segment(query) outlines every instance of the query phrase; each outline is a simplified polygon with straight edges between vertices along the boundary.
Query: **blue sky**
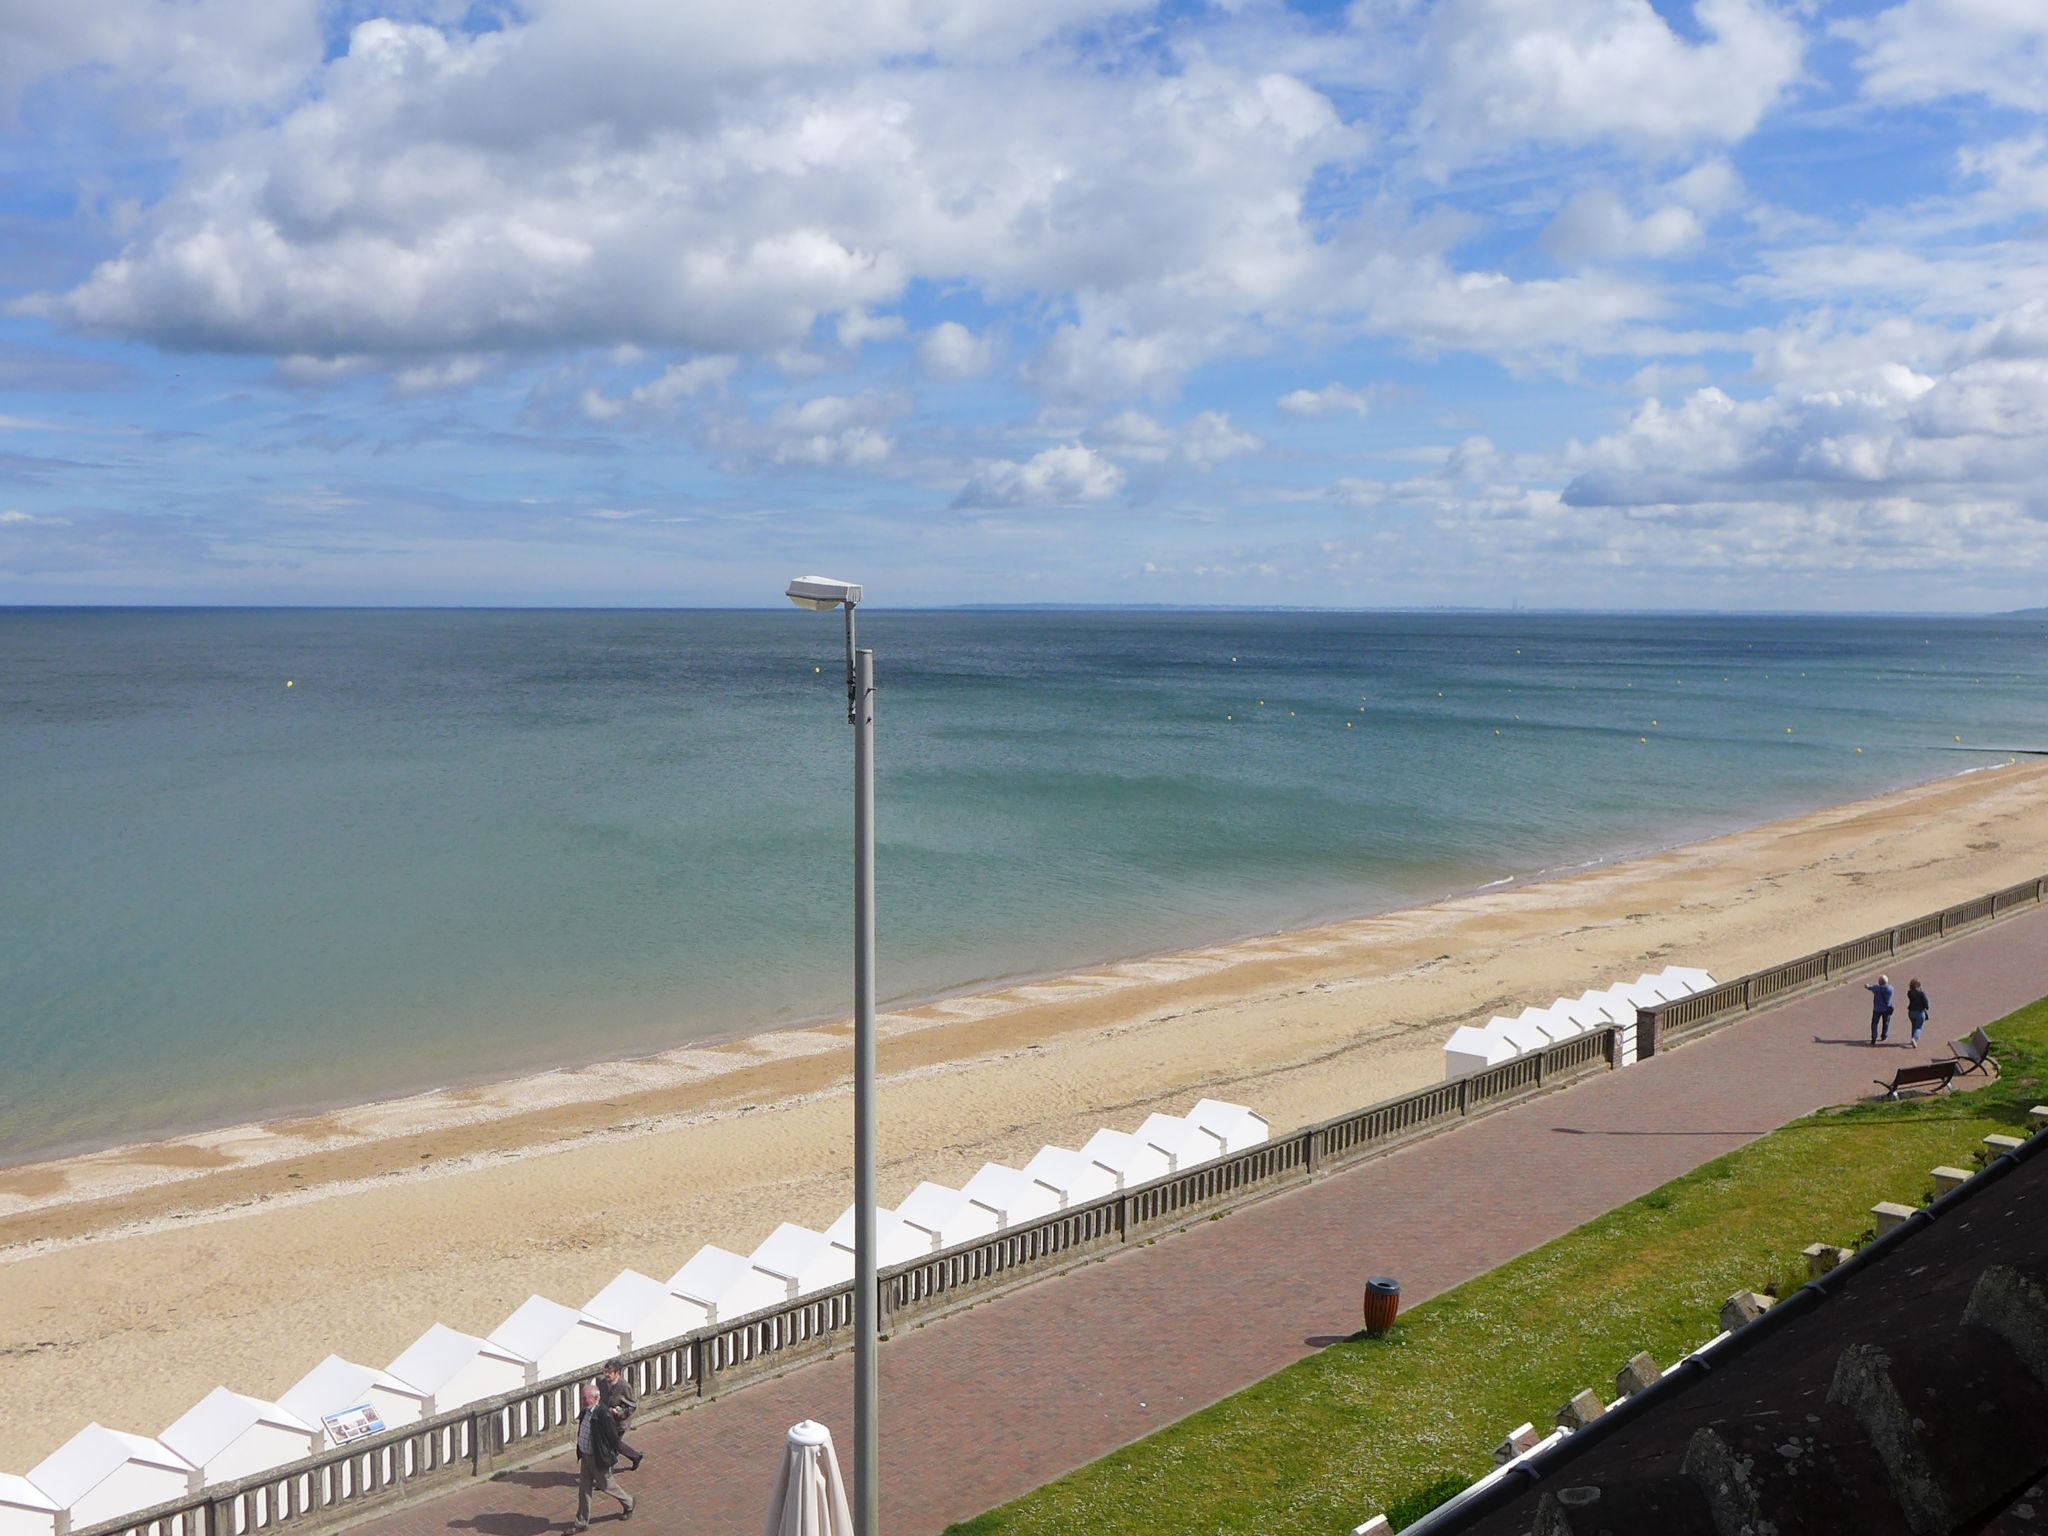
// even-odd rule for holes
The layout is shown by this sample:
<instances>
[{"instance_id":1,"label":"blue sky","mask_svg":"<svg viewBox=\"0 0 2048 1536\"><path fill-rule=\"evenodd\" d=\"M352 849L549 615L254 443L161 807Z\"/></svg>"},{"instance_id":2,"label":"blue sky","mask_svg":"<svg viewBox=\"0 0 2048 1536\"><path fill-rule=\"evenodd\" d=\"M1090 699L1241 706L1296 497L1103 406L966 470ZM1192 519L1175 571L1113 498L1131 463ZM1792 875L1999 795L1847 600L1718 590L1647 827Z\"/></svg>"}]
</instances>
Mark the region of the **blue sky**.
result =
<instances>
[{"instance_id":1,"label":"blue sky","mask_svg":"<svg viewBox=\"0 0 2048 1536\"><path fill-rule=\"evenodd\" d=\"M1743 0L1359 0L1350 7L989 0L552 0L480 5L421 0L0 0L0 602L756 603L799 568L856 576L877 602L1068 601L1990 610L2048 594L2048 8L2033 0L1918 0L1859 5Z\"/></svg>"}]
</instances>

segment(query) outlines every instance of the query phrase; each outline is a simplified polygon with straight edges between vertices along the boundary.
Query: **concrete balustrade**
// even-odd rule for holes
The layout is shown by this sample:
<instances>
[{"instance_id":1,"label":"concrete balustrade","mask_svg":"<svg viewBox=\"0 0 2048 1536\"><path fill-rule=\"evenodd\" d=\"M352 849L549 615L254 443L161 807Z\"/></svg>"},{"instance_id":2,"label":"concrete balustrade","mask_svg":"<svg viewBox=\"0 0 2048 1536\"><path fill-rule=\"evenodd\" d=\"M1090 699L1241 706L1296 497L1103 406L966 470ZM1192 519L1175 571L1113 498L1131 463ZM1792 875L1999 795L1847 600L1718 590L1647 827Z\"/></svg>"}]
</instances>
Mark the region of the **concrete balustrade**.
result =
<instances>
[{"instance_id":1,"label":"concrete balustrade","mask_svg":"<svg viewBox=\"0 0 2048 1536\"><path fill-rule=\"evenodd\" d=\"M1617 1031L1617 1065L1631 1065L1637 1056L1636 1024L1642 1009L1664 1006L1714 986L1712 975L1703 969L1673 966L1603 990L1586 992L1577 998L1560 997L1547 1007L1527 1007L1514 1017L1496 1016L1483 1027L1459 1026L1444 1045L1444 1081L1454 1081L1611 1027Z\"/></svg>"}]
</instances>

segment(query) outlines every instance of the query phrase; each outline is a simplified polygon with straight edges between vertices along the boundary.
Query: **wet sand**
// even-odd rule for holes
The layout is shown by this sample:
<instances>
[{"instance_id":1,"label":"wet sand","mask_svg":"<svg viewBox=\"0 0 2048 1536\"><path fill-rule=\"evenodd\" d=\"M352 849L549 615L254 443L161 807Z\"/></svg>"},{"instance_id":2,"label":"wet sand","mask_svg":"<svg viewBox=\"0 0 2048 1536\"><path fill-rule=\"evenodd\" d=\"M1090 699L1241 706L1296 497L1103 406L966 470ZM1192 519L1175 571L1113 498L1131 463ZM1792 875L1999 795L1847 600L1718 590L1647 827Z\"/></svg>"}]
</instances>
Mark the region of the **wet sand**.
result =
<instances>
[{"instance_id":1,"label":"wet sand","mask_svg":"<svg viewBox=\"0 0 2048 1536\"><path fill-rule=\"evenodd\" d=\"M215 1384L274 1396L330 1351L377 1365L435 1321L482 1334L534 1291L580 1304L624 1266L666 1277L705 1241L747 1251L783 1219L823 1226L846 1205L850 1131L844 1021L614 1063L0 1171L0 1469L22 1471L90 1419L154 1434ZM1679 962L1731 976L2042 873L2048 866L2048 765L2003 766L1542 883L1508 886L1405 911L1092 970L891 1013L881 1021L882 1198L895 1201L922 1178L959 1182L986 1160L1021 1161L1047 1141L1076 1145L1104 1123L1127 1128L1153 1109L1180 1110L1204 1094L1251 1103L1283 1130L1437 1079L1450 1029Z\"/></svg>"}]
</instances>

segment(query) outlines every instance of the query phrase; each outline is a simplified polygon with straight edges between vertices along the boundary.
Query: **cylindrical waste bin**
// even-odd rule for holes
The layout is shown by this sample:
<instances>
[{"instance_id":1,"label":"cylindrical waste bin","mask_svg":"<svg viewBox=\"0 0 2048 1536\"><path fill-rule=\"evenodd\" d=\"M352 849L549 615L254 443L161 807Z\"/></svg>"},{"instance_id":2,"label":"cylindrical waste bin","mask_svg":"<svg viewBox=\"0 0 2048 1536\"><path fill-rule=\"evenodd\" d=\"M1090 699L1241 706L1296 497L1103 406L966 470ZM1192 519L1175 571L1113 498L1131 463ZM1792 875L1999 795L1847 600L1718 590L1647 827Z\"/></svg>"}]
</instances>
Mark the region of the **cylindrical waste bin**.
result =
<instances>
[{"instance_id":1,"label":"cylindrical waste bin","mask_svg":"<svg viewBox=\"0 0 2048 1536\"><path fill-rule=\"evenodd\" d=\"M1365 1330L1372 1335L1384 1334L1392 1325L1399 1309L1400 1285L1395 1279L1377 1275L1367 1281L1363 1303Z\"/></svg>"}]
</instances>

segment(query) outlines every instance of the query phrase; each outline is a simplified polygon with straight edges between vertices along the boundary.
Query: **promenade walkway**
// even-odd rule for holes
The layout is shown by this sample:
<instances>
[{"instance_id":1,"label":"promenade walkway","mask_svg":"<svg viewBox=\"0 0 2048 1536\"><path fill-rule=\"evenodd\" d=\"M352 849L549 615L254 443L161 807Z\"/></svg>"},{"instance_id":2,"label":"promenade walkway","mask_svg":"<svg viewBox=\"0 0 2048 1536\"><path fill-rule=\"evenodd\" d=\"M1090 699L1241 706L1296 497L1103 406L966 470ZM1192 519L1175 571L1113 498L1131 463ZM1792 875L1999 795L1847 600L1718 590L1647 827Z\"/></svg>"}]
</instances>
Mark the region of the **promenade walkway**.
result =
<instances>
[{"instance_id":1,"label":"promenade walkway","mask_svg":"<svg viewBox=\"0 0 2048 1536\"><path fill-rule=\"evenodd\" d=\"M1871 1079L1909 1061L1902 1008L1892 1048L1867 1047L1867 1000L1856 981L1796 1000L1654 1059L1535 1099L1177 1235L991 1300L888 1341L881 1352L883 1517L890 1536L925 1536L1019 1494L1268 1375L1358 1327L1361 1284L1369 1272L1398 1275L1409 1305L1446 1290L1809 1111L1872 1092ZM642 1500L635 1528L710 1536L758 1536L785 1429L806 1416L829 1423L843 1444L851 1424L851 1361L842 1355L634 1429L647 1465L622 1479ZM1945 1053L1945 1042L2048 992L2048 910L2038 909L1909 960L1938 1005L1919 1060ZM365 1522L379 1536L532 1536L568 1522L575 1500L573 1460L561 1456Z\"/></svg>"}]
</instances>

